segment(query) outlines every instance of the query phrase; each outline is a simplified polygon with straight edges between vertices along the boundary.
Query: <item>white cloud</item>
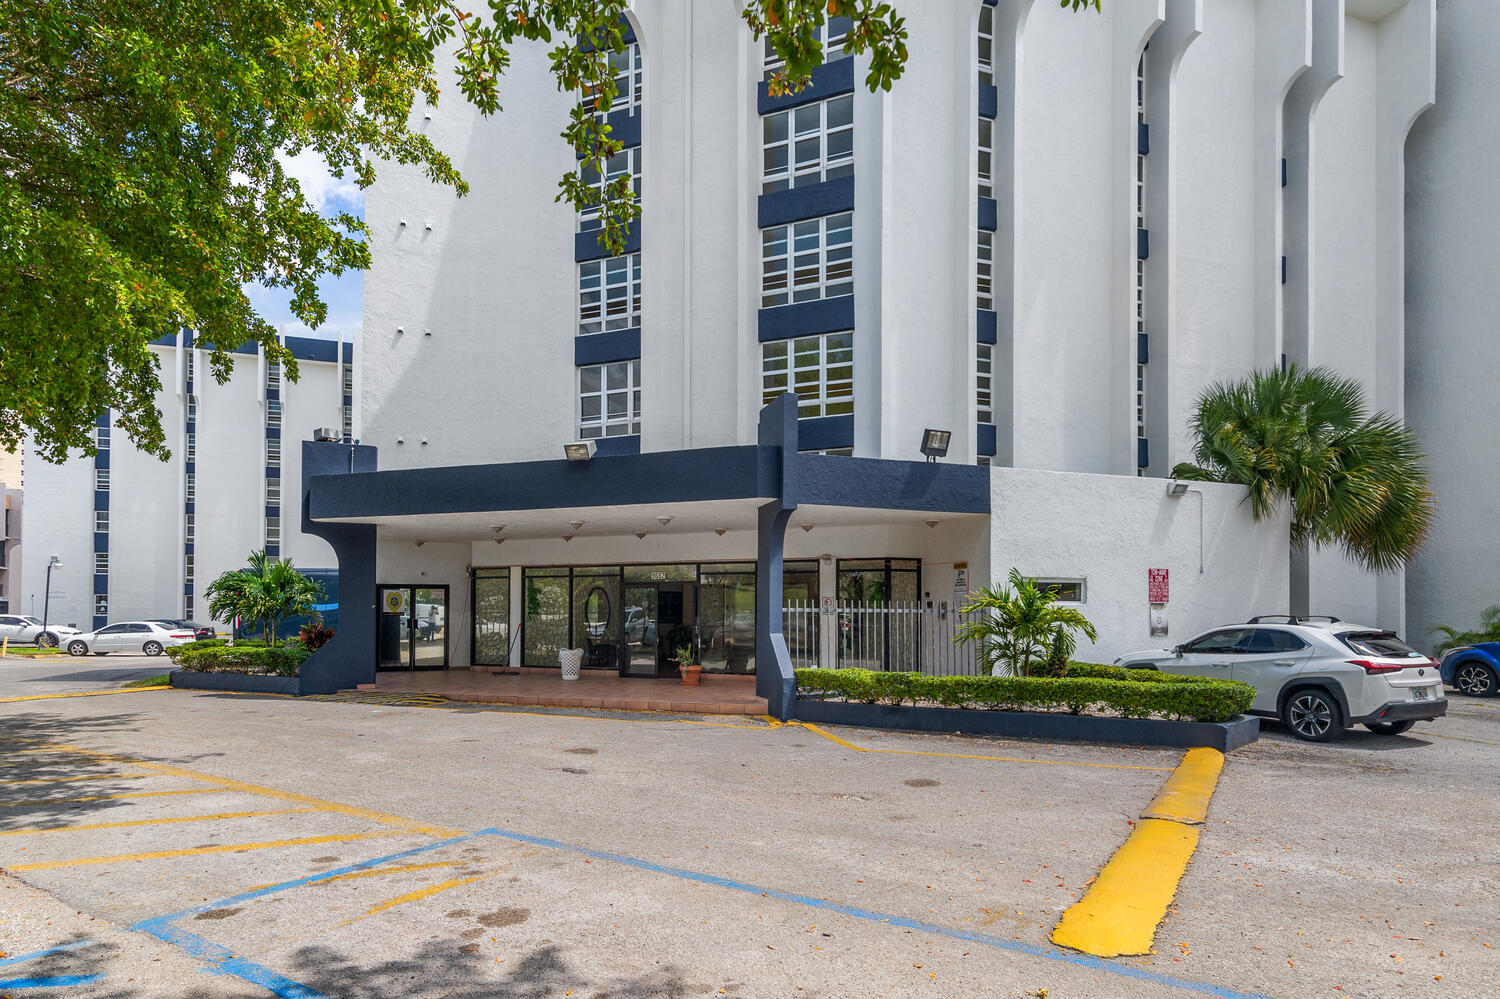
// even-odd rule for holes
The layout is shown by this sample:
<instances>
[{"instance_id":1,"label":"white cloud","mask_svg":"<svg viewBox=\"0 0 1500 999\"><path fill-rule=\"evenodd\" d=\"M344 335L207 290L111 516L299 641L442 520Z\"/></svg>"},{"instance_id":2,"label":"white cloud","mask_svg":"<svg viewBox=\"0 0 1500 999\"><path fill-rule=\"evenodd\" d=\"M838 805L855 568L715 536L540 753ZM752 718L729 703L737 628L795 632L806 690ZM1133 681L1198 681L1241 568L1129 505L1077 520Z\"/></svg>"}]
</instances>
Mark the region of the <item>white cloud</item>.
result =
<instances>
[{"instance_id":1,"label":"white cloud","mask_svg":"<svg viewBox=\"0 0 1500 999\"><path fill-rule=\"evenodd\" d=\"M305 149L295 155L282 155L281 160L288 175L297 180L307 200L323 215L349 211L362 215L363 193L351 177L336 178L329 171L321 155L314 149Z\"/></svg>"}]
</instances>

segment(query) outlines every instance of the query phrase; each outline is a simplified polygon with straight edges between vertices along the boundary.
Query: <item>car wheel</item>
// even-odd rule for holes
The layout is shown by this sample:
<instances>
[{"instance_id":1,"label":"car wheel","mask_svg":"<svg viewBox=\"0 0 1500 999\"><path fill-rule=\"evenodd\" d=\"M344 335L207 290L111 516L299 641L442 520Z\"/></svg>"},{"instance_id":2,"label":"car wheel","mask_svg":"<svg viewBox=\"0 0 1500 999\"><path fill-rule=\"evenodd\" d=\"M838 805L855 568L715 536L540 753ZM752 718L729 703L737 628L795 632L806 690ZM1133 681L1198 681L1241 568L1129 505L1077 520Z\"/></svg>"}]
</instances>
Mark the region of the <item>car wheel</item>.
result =
<instances>
[{"instance_id":1,"label":"car wheel","mask_svg":"<svg viewBox=\"0 0 1500 999\"><path fill-rule=\"evenodd\" d=\"M40 648L52 648L57 646L58 642L57 638L54 634L45 632L38 635L35 641L35 645Z\"/></svg>"},{"instance_id":2,"label":"car wheel","mask_svg":"<svg viewBox=\"0 0 1500 999\"><path fill-rule=\"evenodd\" d=\"M1455 689L1469 696L1495 696L1500 689L1500 680L1493 669L1486 664L1475 660L1460 663L1454 670L1453 677Z\"/></svg>"},{"instance_id":3,"label":"car wheel","mask_svg":"<svg viewBox=\"0 0 1500 999\"><path fill-rule=\"evenodd\" d=\"M78 657L87 655L89 650L85 642L79 641L70 642L67 648L68 653L73 656Z\"/></svg>"},{"instance_id":4,"label":"car wheel","mask_svg":"<svg viewBox=\"0 0 1500 999\"><path fill-rule=\"evenodd\" d=\"M1416 721L1410 719L1385 722L1369 722L1364 724L1366 728L1375 733L1385 735L1397 735L1405 732L1413 727Z\"/></svg>"},{"instance_id":5,"label":"car wheel","mask_svg":"<svg viewBox=\"0 0 1500 999\"><path fill-rule=\"evenodd\" d=\"M152 657L160 655L163 651L163 647L160 642L153 640L145 643L143 647L143 651L145 655Z\"/></svg>"},{"instance_id":6,"label":"car wheel","mask_svg":"<svg viewBox=\"0 0 1500 999\"><path fill-rule=\"evenodd\" d=\"M1282 710L1282 720L1297 738L1307 741L1321 742L1330 740L1343 729L1340 708L1331 695L1321 689L1305 688L1290 694Z\"/></svg>"}]
</instances>

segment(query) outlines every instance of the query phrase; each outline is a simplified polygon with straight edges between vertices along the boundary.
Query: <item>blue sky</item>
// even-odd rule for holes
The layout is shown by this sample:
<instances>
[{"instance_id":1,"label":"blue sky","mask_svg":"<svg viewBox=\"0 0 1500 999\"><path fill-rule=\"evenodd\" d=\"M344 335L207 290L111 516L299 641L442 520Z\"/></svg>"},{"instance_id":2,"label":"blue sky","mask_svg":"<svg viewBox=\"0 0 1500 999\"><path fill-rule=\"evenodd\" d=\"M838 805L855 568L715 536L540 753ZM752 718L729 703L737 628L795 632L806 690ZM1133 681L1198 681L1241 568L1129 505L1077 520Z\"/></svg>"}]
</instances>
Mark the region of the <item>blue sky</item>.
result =
<instances>
[{"instance_id":1,"label":"blue sky","mask_svg":"<svg viewBox=\"0 0 1500 999\"><path fill-rule=\"evenodd\" d=\"M289 306L290 295L285 289L269 289L256 285L246 286L245 291L251 303L264 318L284 334L335 339L342 333L347 340L356 337L362 327L362 304L363 272L347 272L339 277L326 277L319 282L320 295L328 307L327 319L315 330L311 330L291 313ZM364 194L350 178L333 178L319 155L312 150L284 160L288 174L298 180L307 199L327 217L344 211L362 218L364 213Z\"/></svg>"}]
</instances>

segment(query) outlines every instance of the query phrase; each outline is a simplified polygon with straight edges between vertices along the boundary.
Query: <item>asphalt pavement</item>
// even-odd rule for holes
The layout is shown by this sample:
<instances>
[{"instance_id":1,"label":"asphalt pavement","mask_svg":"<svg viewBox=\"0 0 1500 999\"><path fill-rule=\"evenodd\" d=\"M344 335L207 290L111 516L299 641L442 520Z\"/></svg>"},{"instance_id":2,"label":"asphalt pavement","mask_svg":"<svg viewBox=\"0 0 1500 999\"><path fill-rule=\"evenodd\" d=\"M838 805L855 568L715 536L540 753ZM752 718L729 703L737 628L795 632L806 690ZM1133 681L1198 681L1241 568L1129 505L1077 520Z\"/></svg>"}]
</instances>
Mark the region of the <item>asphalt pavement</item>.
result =
<instances>
[{"instance_id":1,"label":"asphalt pavement","mask_svg":"<svg viewBox=\"0 0 1500 999\"><path fill-rule=\"evenodd\" d=\"M1307 746L1278 731L1228 757L1194 858L1151 955L1104 961L1051 945L1051 929L1123 842L1182 755L1173 751L774 726L763 720L526 711L152 691L0 703L0 996L24 975L32 996L576 997L1013 997L1482 996L1500 981L1496 769L1500 759L1500 701L1455 701L1450 717L1393 738L1361 733L1329 746ZM87 679L25 677L5 662L0 698L28 695L42 683L89 685Z\"/></svg>"}]
</instances>

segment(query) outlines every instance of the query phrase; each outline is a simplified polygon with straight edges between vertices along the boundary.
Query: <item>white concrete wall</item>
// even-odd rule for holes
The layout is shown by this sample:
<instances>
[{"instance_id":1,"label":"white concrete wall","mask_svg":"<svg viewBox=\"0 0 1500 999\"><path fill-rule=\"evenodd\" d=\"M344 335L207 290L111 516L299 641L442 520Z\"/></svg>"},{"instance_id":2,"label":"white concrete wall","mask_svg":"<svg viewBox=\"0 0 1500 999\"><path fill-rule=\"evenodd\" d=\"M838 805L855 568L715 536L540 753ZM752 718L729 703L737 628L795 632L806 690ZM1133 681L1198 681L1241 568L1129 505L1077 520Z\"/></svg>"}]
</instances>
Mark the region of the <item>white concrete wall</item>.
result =
<instances>
[{"instance_id":1,"label":"white concrete wall","mask_svg":"<svg viewBox=\"0 0 1500 999\"><path fill-rule=\"evenodd\" d=\"M12 603L12 611L42 617L45 594L46 567L52 555L58 556L63 564L51 574L51 602L49 618L84 629L92 627L93 547L93 465L91 460L73 460L61 465L46 464L32 451L25 500L25 543L22 548L23 590L18 602Z\"/></svg>"},{"instance_id":2,"label":"white concrete wall","mask_svg":"<svg viewBox=\"0 0 1500 999\"><path fill-rule=\"evenodd\" d=\"M1003 583L1012 566L1028 577L1086 578L1086 603L1079 607L1100 632L1098 643L1080 645L1079 658L1106 661L1135 649L1169 647L1215 625L1242 622L1257 614L1283 613L1288 597L1288 520L1285 514L1257 523L1245 502L1246 489L1217 483L1193 486L1201 491L1204 572L1199 572L1199 492L1173 500L1159 479L996 468L992 471L991 577ZM1152 638L1149 627L1148 568L1168 568L1171 596L1168 606L1169 636Z\"/></svg>"},{"instance_id":3,"label":"white concrete wall","mask_svg":"<svg viewBox=\"0 0 1500 999\"><path fill-rule=\"evenodd\" d=\"M449 603L446 614L449 664L452 668L469 666L472 631L470 603L469 568L471 564L471 548L470 544L427 542L418 548L412 541L377 540L377 579L382 584L402 584L417 587L449 585Z\"/></svg>"},{"instance_id":4,"label":"white concrete wall","mask_svg":"<svg viewBox=\"0 0 1500 999\"><path fill-rule=\"evenodd\" d=\"M173 455L165 462L132 446L121 427L112 425L110 466L109 597L107 617L113 621L175 616L181 613L184 516L183 403L173 379L173 351L157 350L166 387L157 393L156 401ZM46 465L32 470L40 478Z\"/></svg>"},{"instance_id":5,"label":"white concrete wall","mask_svg":"<svg viewBox=\"0 0 1500 999\"><path fill-rule=\"evenodd\" d=\"M1459 0L1439 0L1436 106L1416 121L1407 144L1406 215L1406 413L1426 449L1438 506L1436 521L1425 550L1407 571L1407 637L1421 648L1429 647L1431 629L1439 624L1472 629L1482 609L1500 602L1500 537L1494 529L1495 455L1500 454L1500 424L1491 415L1495 394L1492 373L1500 368L1495 275L1500 266L1500 190L1494 181L1494 165L1500 157L1500 107L1493 97L1500 92L1500 5Z\"/></svg>"}]
</instances>

